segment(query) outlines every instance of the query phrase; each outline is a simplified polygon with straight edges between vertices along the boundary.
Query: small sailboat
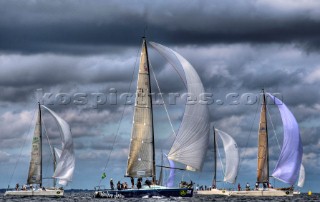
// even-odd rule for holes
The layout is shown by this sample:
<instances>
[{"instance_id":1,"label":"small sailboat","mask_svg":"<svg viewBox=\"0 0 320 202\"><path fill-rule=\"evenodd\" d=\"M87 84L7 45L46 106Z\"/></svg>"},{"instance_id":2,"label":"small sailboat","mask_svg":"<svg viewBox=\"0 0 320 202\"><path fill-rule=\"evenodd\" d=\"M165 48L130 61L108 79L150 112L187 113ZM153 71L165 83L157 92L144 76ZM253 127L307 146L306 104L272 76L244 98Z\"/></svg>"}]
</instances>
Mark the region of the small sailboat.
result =
<instances>
[{"instance_id":1,"label":"small sailboat","mask_svg":"<svg viewBox=\"0 0 320 202\"><path fill-rule=\"evenodd\" d=\"M151 92L149 60L147 42L143 37L137 85L134 111L133 124L131 134L130 149L127 162L126 177L139 178L150 178L149 184L137 189L114 190L96 191L94 194L95 197L117 197L120 195L126 198L131 197L141 198L146 197L193 197L193 191L192 184L188 187L170 187L162 186L157 183L156 172L155 145L155 141L153 111ZM194 171L201 170L208 145L209 135L209 116L207 106L199 103L186 106L183 118L178 132L175 136L173 144L168 155L168 159L184 164L187 167L184 169ZM161 54L168 59L170 64L176 64L171 60L176 60L183 69L185 76L188 93L199 96L204 90L201 80L195 70L188 61L176 52L166 47L156 43L150 42L151 45Z\"/></svg>"},{"instance_id":2,"label":"small sailboat","mask_svg":"<svg viewBox=\"0 0 320 202\"><path fill-rule=\"evenodd\" d=\"M70 128L67 122L66 122L54 112L50 109L43 105L41 106L39 102L36 123L33 136L32 143L31 159L29 169L27 183L29 186L29 188L25 187L19 191L17 187L15 191L6 191L4 196L38 196L61 197L65 194L63 188L59 188L55 187L55 182L57 178L59 185L67 185L68 182L72 180L73 173L75 166L75 158L73 148L73 142ZM62 139L62 149L54 148L52 152L54 157L54 172L53 177L54 187L43 187L43 178L42 174L43 166L43 154L42 150L43 130L42 123L43 125L41 108L46 109L54 118L57 123Z\"/></svg>"},{"instance_id":3,"label":"small sailboat","mask_svg":"<svg viewBox=\"0 0 320 202\"><path fill-rule=\"evenodd\" d=\"M222 131L215 128L213 128L214 142L214 172L212 184L212 188L209 190L201 190L197 191L198 196L199 195L229 195L230 191L223 189L219 189L217 186L217 151L218 145L217 138L216 136L220 137L222 141L225 154L226 162L224 173L224 177L223 181L226 182L231 183L235 183L238 171L239 163L239 158L240 160L239 154L238 147L236 143L232 137L228 134Z\"/></svg>"},{"instance_id":4,"label":"small sailboat","mask_svg":"<svg viewBox=\"0 0 320 202\"><path fill-rule=\"evenodd\" d=\"M293 196L293 186L296 182L299 174L303 150L297 121L286 105L277 98L268 93L267 94L274 102L277 106L280 112L283 125L284 136L282 149L277 163L272 175L274 178L290 185L290 188L274 188L270 187L269 178L269 161L268 140L267 119L266 96L263 89L262 93L263 99L260 117L260 121L258 135L258 144L257 167L257 178L255 190L237 191L231 191L230 196ZM262 183L263 188L258 187Z\"/></svg>"}]
</instances>

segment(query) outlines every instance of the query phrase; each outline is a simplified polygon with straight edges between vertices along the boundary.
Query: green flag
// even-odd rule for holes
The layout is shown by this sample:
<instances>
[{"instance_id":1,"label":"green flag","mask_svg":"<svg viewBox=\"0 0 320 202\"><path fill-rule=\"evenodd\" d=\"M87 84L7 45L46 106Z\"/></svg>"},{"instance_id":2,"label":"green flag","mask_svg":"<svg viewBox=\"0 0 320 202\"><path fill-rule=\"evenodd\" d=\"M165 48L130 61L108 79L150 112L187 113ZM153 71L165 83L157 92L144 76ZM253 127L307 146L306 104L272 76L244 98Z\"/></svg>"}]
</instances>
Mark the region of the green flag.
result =
<instances>
[{"instance_id":1,"label":"green flag","mask_svg":"<svg viewBox=\"0 0 320 202\"><path fill-rule=\"evenodd\" d=\"M106 178L106 173L104 172L101 177L102 179Z\"/></svg>"}]
</instances>

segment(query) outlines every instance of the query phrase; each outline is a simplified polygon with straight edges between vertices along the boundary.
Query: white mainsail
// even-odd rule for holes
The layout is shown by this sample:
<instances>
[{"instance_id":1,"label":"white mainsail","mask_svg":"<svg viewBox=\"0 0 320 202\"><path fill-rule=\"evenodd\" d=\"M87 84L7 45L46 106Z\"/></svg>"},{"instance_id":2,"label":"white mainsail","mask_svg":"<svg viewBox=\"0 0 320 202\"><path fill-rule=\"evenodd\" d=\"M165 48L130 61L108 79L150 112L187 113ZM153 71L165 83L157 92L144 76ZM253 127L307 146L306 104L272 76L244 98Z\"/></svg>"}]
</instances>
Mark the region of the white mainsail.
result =
<instances>
[{"instance_id":1,"label":"white mainsail","mask_svg":"<svg viewBox=\"0 0 320 202\"><path fill-rule=\"evenodd\" d=\"M159 44L152 42L149 43L176 68L182 66L185 74L188 92L191 97L196 98L195 103L186 105L181 125L168 156L169 159L185 164L188 170L201 170L209 142L209 112L207 105L199 102L199 101L204 93L204 88L199 76L191 64L179 54L171 49ZM178 64L173 60L178 60Z\"/></svg>"},{"instance_id":2,"label":"white mainsail","mask_svg":"<svg viewBox=\"0 0 320 202\"><path fill-rule=\"evenodd\" d=\"M238 147L234 139L229 135L221 130L215 129L217 132L223 143L224 150L225 154L226 162L224 177L224 181L230 183L235 183L238 172L239 165L239 161L240 157L239 154Z\"/></svg>"},{"instance_id":3,"label":"white mainsail","mask_svg":"<svg viewBox=\"0 0 320 202\"><path fill-rule=\"evenodd\" d=\"M73 174L75 166L75 157L73 147L73 143L71 131L69 124L60 117L54 112L45 106L43 104L42 107L46 109L54 118L57 122L61 133L62 139L62 148L61 153L57 162L56 170L55 171L53 177L59 179L59 184L64 185L68 184L67 183L67 182L72 181Z\"/></svg>"},{"instance_id":4,"label":"white mainsail","mask_svg":"<svg viewBox=\"0 0 320 202\"><path fill-rule=\"evenodd\" d=\"M150 92L150 81L149 68L147 48L145 39L144 38L142 45L140 60L139 71L137 83L136 98L134 110L133 124L132 128L131 137L130 148L127 165L126 176L135 177L155 177L154 164L153 128L152 115L152 102Z\"/></svg>"},{"instance_id":5,"label":"white mainsail","mask_svg":"<svg viewBox=\"0 0 320 202\"><path fill-rule=\"evenodd\" d=\"M42 138L41 115L41 111L39 106L38 113L38 114L34 131L34 135L32 141L31 161L30 162L28 177L27 182L29 184L42 184Z\"/></svg>"},{"instance_id":6,"label":"white mainsail","mask_svg":"<svg viewBox=\"0 0 320 202\"><path fill-rule=\"evenodd\" d=\"M305 169L302 163L301 165L299 174L299 178L298 181L297 186L302 187L304 186L305 180Z\"/></svg>"}]
</instances>

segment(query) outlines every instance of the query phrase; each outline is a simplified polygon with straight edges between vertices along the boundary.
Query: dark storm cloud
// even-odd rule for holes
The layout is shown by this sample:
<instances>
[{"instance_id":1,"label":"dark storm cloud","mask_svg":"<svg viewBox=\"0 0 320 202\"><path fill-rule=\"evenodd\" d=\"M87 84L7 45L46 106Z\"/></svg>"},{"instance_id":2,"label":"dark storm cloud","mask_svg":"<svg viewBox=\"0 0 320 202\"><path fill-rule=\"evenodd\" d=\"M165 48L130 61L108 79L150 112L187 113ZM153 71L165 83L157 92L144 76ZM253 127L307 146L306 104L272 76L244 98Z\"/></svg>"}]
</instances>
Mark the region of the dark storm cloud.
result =
<instances>
[{"instance_id":1,"label":"dark storm cloud","mask_svg":"<svg viewBox=\"0 0 320 202\"><path fill-rule=\"evenodd\" d=\"M101 1L89 2L83 1L71 2L57 1L53 2L39 1L2 1L0 6L1 10L0 26L1 30L0 36L1 50L5 52L20 52L25 53L48 52L56 52L76 54L83 53L91 53L108 50L107 45L128 45L135 46L143 34L144 26L148 26L147 34L150 38L170 44L185 44L240 43L298 43L309 50L317 50L320 33L320 23L319 18L315 17L308 7L284 14L267 3L260 3L256 1L248 1L243 4L229 1L232 6L216 1L190 2L189 6L181 5L181 1L170 1L170 7L166 2L158 3L128 1L126 7L124 2L110 1Z\"/></svg>"}]
</instances>

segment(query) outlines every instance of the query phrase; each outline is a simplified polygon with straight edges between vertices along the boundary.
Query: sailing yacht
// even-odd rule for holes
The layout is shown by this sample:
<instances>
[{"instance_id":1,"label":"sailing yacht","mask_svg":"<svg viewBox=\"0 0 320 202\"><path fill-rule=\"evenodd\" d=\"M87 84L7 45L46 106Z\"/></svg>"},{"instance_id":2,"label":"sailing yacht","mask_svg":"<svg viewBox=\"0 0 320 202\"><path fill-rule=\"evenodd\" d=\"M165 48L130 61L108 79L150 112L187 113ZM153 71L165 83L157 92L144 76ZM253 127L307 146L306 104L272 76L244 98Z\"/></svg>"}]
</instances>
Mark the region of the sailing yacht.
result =
<instances>
[{"instance_id":1,"label":"sailing yacht","mask_svg":"<svg viewBox=\"0 0 320 202\"><path fill-rule=\"evenodd\" d=\"M68 182L72 180L73 173L75 165L75 158L73 148L73 142L70 128L67 122L66 122L54 112L50 109L43 105L42 106L39 102L38 107L37 118L32 141L31 161L30 162L27 183L29 186L30 184L29 188L24 188L20 190L8 191L5 192L4 196L38 196L61 197L65 194L63 188L58 188L54 185L57 178L59 185L67 185ZM43 166L42 146L43 134L43 126L41 107L47 110L54 118L57 123L62 139L62 149L54 148L52 152L54 157L54 172L53 177L54 187L43 187L43 178L42 174ZM37 189L34 188L38 185Z\"/></svg>"},{"instance_id":2,"label":"sailing yacht","mask_svg":"<svg viewBox=\"0 0 320 202\"><path fill-rule=\"evenodd\" d=\"M197 191L198 196L199 195L224 195L228 196L231 192L228 190L222 189L218 189L217 184L217 179L216 175L217 171L217 150L218 146L217 141L217 136L221 138L223 145L226 158L226 164L224 172L224 177L223 181L226 182L234 184L235 183L238 171L239 163L239 158L240 160L239 154L238 147L236 143L232 137L228 134L220 130L213 128L214 144L214 172L212 184L212 188L209 190L201 190Z\"/></svg>"},{"instance_id":3,"label":"sailing yacht","mask_svg":"<svg viewBox=\"0 0 320 202\"><path fill-rule=\"evenodd\" d=\"M131 197L193 197L193 192L192 183L187 187L170 187L158 185L157 180L156 175L155 142L153 109L151 95L150 72L150 64L146 39L143 36L141 52L134 110L133 124L131 133L130 148L125 176L135 178L151 178L149 185L145 185L138 189L112 190L96 191L94 197L116 197L121 196L126 198ZM209 135L209 116L207 106L198 102L191 105L186 105L184 115L178 132L174 134L175 136L173 144L168 154L168 159L184 164L186 170L194 171L201 170L208 145ZM176 68L182 67L185 76L185 85L189 93L197 96L204 92L202 83L197 73L190 63L178 53L162 45L152 42L149 43Z\"/></svg>"},{"instance_id":4,"label":"sailing yacht","mask_svg":"<svg viewBox=\"0 0 320 202\"><path fill-rule=\"evenodd\" d=\"M304 186L305 180L305 169L302 163L301 165L299 175L299 180L298 178L297 186L301 188ZM296 190L294 191L293 192L294 195L299 195L300 193L300 191L298 190Z\"/></svg>"},{"instance_id":5,"label":"sailing yacht","mask_svg":"<svg viewBox=\"0 0 320 202\"><path fill-rule=\"evenodd\" d=\"M283 125L284 136L282 149L277 163L272 175L274 178L290 185L290 188L278 188L278 189L269 187L269 161L267 120L266 93L262 89L262 96L263 96L258 135L258 144L257 167L257 176L256 187L254 190L244 191L234 191L230 192L230 196L293 196L293 186L298 179L302 158L303 149L302 147L298 124L294 116L284 103L277 98L268 93L267 94L274 102L277 106L280 112ZM258 187L262 184L263 188Z\"/></svg>"}]
</instances>

